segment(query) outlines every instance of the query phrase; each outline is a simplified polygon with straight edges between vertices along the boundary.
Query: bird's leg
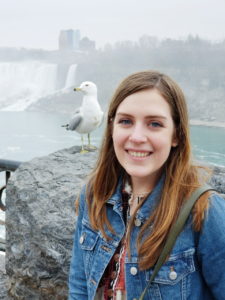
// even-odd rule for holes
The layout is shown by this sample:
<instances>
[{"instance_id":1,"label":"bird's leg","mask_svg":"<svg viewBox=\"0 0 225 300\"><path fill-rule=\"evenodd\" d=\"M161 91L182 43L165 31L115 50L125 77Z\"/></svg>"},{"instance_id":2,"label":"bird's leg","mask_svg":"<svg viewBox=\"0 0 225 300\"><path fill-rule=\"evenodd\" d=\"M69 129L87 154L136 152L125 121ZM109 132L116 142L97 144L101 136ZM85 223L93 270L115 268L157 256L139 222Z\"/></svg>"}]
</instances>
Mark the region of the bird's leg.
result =
<instances>
[{"instance_id":1,"label":"bird's leg","mask_svg":"<svg viewBox=\"0 0 225 300\"><path fill-rule=\"evenodd\" d=\"M98 149L93 145L91 145L90 140L90 133L88 133L88 148L91 149Z\"/></svg>"},{"instance_id":2,"label":"bird's leg","mask_svg":"<svg viewBox=\"0 0 225 300\"><path fill-rule=\"evenodd\" d=\"M81 144L82 144L80 153L83 153L81 154L86 153L88 152L88 151L84 149L84 144L83 135L81 135Z\"/></svg>"}]
</instances>

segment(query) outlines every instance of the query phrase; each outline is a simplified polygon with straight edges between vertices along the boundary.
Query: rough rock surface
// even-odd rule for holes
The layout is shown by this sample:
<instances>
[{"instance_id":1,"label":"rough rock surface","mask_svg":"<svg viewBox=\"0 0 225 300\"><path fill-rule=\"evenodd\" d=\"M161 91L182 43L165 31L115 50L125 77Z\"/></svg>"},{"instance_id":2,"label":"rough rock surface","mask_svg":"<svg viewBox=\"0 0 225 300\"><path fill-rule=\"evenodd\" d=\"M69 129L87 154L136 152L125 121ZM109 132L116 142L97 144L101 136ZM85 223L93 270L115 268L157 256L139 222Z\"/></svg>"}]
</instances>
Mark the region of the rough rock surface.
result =
<instances>
[{"instance_id":1,"label":"rough rock surface","mask_svg":"<svg viewBox=\"0 0 225 300\"><path fill-rule=\"evenodd\" d=\"M0 252L0 300L10 300L11 298L7 295L8 285L8 276L6 275L5 264L5 253L1 251Z\"/></svg>"},{"instance_id":2,"label":"rough rock surface","mask_svg":"<svg viewBox=\"0 0 225 300\"><path fill-rule=\"evenodd\" d=\"M67 299L67 281L72 245L72 237L75 225L75 219L74 202L85 180L86 175L89 173L96 159L96 153L92 152L80 154L80 147L72 147L72 148L56 152L46 157L36 158L20 166L13 175L7 186L6 205L6 269L9 280L9 294L13 299L40 300L44 299L55 300Z\"/></svg>"},{"instance_id":3,"label":"rough rock surface","mask_svg":"<svg viewBox=\"0 0 225 300\"><path fill-rule=\"evenodd\" d=\"M216 190L225 196L225 168L223 167L214 167L214 172L212 178L211 177L210 183L212 186L216 188Z\"/></svg>"},{"instance_id":4,"label":"rough rock surface","mask_svg":"<svg viewBox=\"0 0 225 300\"><path fill-rule=\"evenodd\" d=\"M85 180L86 176L91 170L96 159L96 152L91 152L84 154L79 153L80 148L76 147L59 151L48 156L34 159L21 165L12 176L7 187L6 203L7 207L6 214L6 270L8 279L6 282L6 276L4 272L0 272L0 299L11 300L9 299L28 300L62 300L67 299L67 284L69 265L71 256L72 240L75 224L74 202ZM216 168L212 183L220 192L225 193L225 168ZM8 286L9 292L6 297L6 289Z\"/></svg>"},{"instance_id":5,"label":"rough rock surface","mask_svg":"<svg viewBox=\"0 0 225 300\"><path fill-rule=\"evenodd\" d=\"M5 273L2 273L0 270L0 300L9 300L13 299L11 297L7 295L8 284L7 283L7 277Z\"/></svg>"}]
</instances>

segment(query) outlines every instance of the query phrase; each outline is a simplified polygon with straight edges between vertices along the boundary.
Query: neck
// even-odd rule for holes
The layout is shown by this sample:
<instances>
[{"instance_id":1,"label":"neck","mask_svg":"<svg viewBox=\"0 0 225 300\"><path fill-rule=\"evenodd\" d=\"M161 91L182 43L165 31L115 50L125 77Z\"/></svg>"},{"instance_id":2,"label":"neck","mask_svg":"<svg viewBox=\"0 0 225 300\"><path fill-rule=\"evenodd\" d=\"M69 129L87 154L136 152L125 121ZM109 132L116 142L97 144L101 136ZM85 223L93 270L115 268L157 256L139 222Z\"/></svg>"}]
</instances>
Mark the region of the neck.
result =
<instances>
[{"instance_id":1,"label":"neck","mask_svg":"<svg viewBox=\"0 0 225 300\"><path fill-rule=\"evenodd\" d=\"M135 197L141 196L145 196L151 192L154 188L158 180L158 175L156 179L156 177L152 180L146 180L146 178L142 178L132 177L131 180L132 188L132 192Z\"/></svg>"}]
</instances>

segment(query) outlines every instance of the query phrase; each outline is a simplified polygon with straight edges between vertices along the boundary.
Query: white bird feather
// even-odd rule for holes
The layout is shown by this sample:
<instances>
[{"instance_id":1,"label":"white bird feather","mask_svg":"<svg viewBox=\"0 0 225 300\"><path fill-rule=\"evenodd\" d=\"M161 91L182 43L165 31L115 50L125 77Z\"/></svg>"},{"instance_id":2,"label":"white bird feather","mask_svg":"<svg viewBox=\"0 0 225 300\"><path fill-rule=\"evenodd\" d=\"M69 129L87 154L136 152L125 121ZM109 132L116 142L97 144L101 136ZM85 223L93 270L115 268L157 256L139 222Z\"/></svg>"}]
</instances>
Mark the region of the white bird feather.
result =
<instances>
[{"instance_id":1,"label":"white bird feather","mask_svg":"<svg viewBox=\"0 0 225 300\"><path fill-rule=\"evenodd\" d=\"M81 107L76 110L72 118L69 123L62 126L69 130L75 131L81 134L88 134L88 139L89 143L88 146L91 147L90 140L90 133L101 125L103 121L104 114L98 102L97 95L97 87L94 83L89 81L86 81L81 83L80 87L73 89L76 91L80 91L84 94ZM83 139L81 135L82 141L82 152L84 152Z\"/></svg>"}]
</instances>

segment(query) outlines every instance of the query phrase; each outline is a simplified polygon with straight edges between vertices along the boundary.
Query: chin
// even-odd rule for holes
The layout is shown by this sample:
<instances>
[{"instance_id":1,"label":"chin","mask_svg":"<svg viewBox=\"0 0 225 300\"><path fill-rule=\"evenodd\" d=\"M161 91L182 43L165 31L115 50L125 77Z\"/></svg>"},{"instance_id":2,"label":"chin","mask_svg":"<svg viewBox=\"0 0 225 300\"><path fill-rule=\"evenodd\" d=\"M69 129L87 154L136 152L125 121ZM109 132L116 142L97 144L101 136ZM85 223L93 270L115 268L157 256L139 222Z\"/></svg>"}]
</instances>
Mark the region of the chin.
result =
<instances>
[{"instance_id":1,"label":"chin","mask_svg":"<svg viewBox=\"0 0 225 300\"><path fill-rule=\"evenodd\" d=\"M160 177L162 173L162 168L158 168L160 169L149 171L142 171L144 170L137 171L137 169L125 169L126 173L132 177L137 179L151 181L155 184Z\"/></svg>"},{"instance_id":2,"label":"chin","mask_svg":"<svg viewBox=\"0 0 225 300\"><path fill-rule=\"evenodd\" d=\"M128 174L132 177L141 178L139 179L144 178L150 177L153 173L154 175L154 173L138 172L136 171L138 170L126 170L127 174Z\"/></svg>"}]
</instances>

